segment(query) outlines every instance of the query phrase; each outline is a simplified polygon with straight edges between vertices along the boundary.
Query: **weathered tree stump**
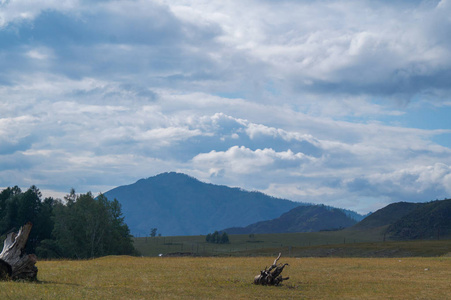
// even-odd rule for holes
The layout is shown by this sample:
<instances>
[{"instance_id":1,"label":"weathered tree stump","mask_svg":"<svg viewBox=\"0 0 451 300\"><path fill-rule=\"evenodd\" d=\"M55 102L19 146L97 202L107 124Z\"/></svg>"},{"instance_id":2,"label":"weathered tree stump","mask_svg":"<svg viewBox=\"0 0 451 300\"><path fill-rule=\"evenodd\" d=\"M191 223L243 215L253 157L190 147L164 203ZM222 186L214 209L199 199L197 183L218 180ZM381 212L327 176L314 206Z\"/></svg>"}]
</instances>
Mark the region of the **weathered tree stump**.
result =
<instances>
[{"instance_id":1,"label":"weathered tree stump","mask_svg":"<svg viewBox=\"0 0 451 300\"><path fill-rule=\"evenodd\" d=\"M283 272L284 267L288 265L287 263L277 265L277 261L281 258L281 253L278 254L280 255L276 258L274 262L269 268L267 267L259 273L261 274L254 277L254 284L259 285L279 285L282 281L287 280L290 278L288 277L284 278L281 276L282 270Z\"/></svg>"},{"instance_id":2,"label":"weathered tree stump","mask_svg":"<svg viewBox=\"0 0 451 300\"><path fill-rule=\"evenodd\" d=\"M32 281L37 280L37 274L38 270L36 266L37 258L35 254L26 254L24 251L33 223L29 222L22 227L21 227L18 233L12 232L8 234L4 242L3 250L0 254L0 280L9 280L7 279L18 280L22 279Z\"/></svg>"}]
</instances>

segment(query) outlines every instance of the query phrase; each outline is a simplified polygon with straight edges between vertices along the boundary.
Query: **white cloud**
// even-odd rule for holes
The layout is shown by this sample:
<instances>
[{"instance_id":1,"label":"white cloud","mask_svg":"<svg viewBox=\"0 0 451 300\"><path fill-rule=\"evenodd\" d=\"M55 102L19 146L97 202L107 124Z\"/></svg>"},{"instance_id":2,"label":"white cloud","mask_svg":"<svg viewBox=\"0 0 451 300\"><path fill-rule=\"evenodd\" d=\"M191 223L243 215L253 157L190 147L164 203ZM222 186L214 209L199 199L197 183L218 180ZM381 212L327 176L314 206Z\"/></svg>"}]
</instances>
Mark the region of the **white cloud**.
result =
<instances>
[{"instance_id":1,"label":"white cloud","mask_svg":"<svg viewBox=\"0 0 451 300\"><path fill-rule=\"evenodd\" d=\"M424 86L416 84L418 79L431 80L442 75L443 68L451 64L449 46L449 38L444 38L437 30L436 23L449 29L450 21L444 16L449 9L443 2L436 7L431 5L414 3L380 3L355 1L351 2L318 2L314 3L298 2L279 3L247 1L221 3L208 1L164 1L177 17L200 24L218 23L224 32L218 39L228 51L242 52L251 59L261 61L268 65L275 81L281 83L280 78L292 78L292 87L297 86L318 93L326 92L351 94L355 95L364 94L376 95L394 93L412 95L424 92ZM448 89L438 84L438 89Z\"/></svg>"},{"instance_id":2,"label":"white cloud","mask_svg":"<svg viewBox=\"0 0 451 300\"><path fill-rule=\"evenodd\" d=\"M242 99L232 99L229 106L223 105L228 99L202 94L188 94L180 95L161 89L156 92L158 100L143 101L134 93L128 93L129 88L86 78L83 82L73 81L55 81L50 90L48 101L39 100L48 86L38 82L20 91L25 95L35 95L35 99L29 97L26 107L12 99L8 110L17 117L1 119L3 136L16 137L10 148L16 151L14 163L9 162L12 156L4 156L2 177L5 182L15 183L21 171L13 169L20 159L30 174L23 179L23 185L40 184L49 189L48 182L52 182L52 187L63 186L66 192L72 185L78 190L82 188L98 191L103 187L124 184L120 179L131 181L165 171L178 170L211 182L261 190L273 195L306 202L317 202L337 205L345 199L353 199L361 211L372 209L373 205L357 199L359 194L386 203L389 196L398 199L412 195L414 186L419 196L426 197L433 186L441 190L449 175L440 173L436 176L402 185L394 174L410 163L425 168L438 160L449 165L450 149L432 144L429 139L436 131L401 128L374 123L366 124L333 121L308 116L275 106L259 106ZM240 111L235 105L257 108L252 112L270 116L267 124L278 123L291 130L254 122L222 113L204 114L210 111L223 110L235 113ZM120 95L108 102L105 95ZM3 88L4 96L13 88ZM22 130L22 140L15 135ZM99 100L89 103L93 96ZM204 98L206 110L201 109ZM17 147L21 140L24 148ZM359 183L359 177L367 180ZM77 99L72 97L75 89Z\"/></svg>"},{"instance_id":3,"label":"white cloud","mask_svg":"<svg viewBox=\"0 0 451 300\"><path fill-rule=\"evenodd\" d=\"M441 109L449 109L451 67L450 2L300 1L163 1L22 1L3 1L0 13L0 167L0 186L37 184L47 191L64 192L74 187L81 192L124 184L165 171L182 171L207 181L259 190L297 200L347 204L363 210L392 201L438 197L450 192L450 149L435 140L450 133L449 121L429 119L434 126L406 125L412 110Z\"/></svg>"},{"instance_id":4,"label":"white cloud","mask_svg":"<svg viewBox=\"0 0 451 300\"><path fill-rule=\"evenodd\" d=\"M278 169L282 169L287 170L291 168L300 168L301 164L315 159L314 158L308 157L302 153L294 153L290 150L281 152L277 152L270 148L252 150L243 146L234 146L225 151L216 151L214 150L208 153L198 154L192 159L194 166L198 169L205 168L211 171L211 167L235 174L252 174L260 172L269 168L274 172Z\"/></svg>"},{"instance_id":5,"label":"white cloud","mask_svg":"<svg viewBox=\"0 0 451 300\"><path fill-rule=\"evenodd\" d=\"M392 173L382 174L375 174L369 178L371 183L375 185L389 184L386 188L392 193L408 193L416 196L420 195L424 197L432 190L438 190L439 194L437 197L446 197L446 194L451 191L447 184L451 173L451 166L441 163L436 163L433 165L423 165L413 166L409 168L393 171ZM390 188L394 188L391 191Z\"/></svg>"},{"instance_id":6,"label":"white cloud","mask_svg":"<svg viewBox=\"0 0 451 300\"><path fill-rule=\"evenodd\" d=\"M0 4L1 8L0 13L0 29L5 26L12 22L17 22L31 21L44 11L50 10L54 10L66 12L75 8L79 2L78 0L58 0L54 1L50 0L43 1L23 0L18 0L12 1L2 0Z\"/></svg>"},{"instance_id":7,"label":"white cloud","mask_svg":"<svg viewBox=\"0 0 451 300\"><path fill-rule=\"evenodd\" d=\"M52 51L48 49L43 48L40 48L36 49L32 49L26 53L27 56L33 59L40 60L46 60L52 57L53 55Z\"/></svg>"}]
</instances>

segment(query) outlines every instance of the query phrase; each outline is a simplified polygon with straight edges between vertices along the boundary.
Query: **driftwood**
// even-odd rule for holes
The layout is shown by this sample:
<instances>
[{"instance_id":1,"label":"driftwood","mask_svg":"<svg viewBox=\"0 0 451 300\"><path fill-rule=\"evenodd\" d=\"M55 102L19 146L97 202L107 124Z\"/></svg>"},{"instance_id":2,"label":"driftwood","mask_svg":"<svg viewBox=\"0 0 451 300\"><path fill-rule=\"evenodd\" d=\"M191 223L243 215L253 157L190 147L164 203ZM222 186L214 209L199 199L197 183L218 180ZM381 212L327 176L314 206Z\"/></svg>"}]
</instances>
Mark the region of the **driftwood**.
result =
<instances>
[{"instance_id":1,"label":"driftwood","mask_svg":"<svg viewBox=\"0 0 451 300\"><path fill-rule=\"evenodd\" d=\"M269 268L267 267L259 273L261 274L254 277L254 284L259 285L279 285L282 281L290 279L288 278L290 277L283 278L281 274L284 268L284 267L288 265L287 263L277 265L277 261L281 258L281 253L279 253L279 255L274 261L274 262Z\"/></svg>"},{"instance_id":2,"label":"driftwood","mask_svg":"<svg viewBox=\"0 0 451 300\"><path fill-rule=\"evenodd\" d=\"M22 227L21 227L18 233L12 232L8 233L4 242L3 250L0 254L0 280L6 280L10 279L15 280L30 280L32 281L37 280L37 274L38 270L36 266L37 258L35 254L26 254L24 250L33 224L29 222Z\"/></svg>"}]
</instances>

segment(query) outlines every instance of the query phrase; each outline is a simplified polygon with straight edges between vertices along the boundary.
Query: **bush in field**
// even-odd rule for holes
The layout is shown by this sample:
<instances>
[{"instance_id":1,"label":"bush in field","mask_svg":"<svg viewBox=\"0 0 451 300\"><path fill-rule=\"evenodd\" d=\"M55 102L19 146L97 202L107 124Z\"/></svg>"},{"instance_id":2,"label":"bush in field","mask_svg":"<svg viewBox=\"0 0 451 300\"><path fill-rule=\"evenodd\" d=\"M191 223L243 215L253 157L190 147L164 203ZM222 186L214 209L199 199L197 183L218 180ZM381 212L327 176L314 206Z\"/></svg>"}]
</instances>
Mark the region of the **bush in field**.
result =
<instances>
[{"instance_id":1,"label":"bush in field","mask_svg":"<svg viewBox=\"0 0 451 300\"><path fill-rule=\"evenodd\" d=\"M206 242L213 243L221 244L225 244L230 243L229 240L229 238L226 232L223 232L222 234L217 231L216 231L212 234L209 233L206 237Z\"/></svg>"}]
</instances>

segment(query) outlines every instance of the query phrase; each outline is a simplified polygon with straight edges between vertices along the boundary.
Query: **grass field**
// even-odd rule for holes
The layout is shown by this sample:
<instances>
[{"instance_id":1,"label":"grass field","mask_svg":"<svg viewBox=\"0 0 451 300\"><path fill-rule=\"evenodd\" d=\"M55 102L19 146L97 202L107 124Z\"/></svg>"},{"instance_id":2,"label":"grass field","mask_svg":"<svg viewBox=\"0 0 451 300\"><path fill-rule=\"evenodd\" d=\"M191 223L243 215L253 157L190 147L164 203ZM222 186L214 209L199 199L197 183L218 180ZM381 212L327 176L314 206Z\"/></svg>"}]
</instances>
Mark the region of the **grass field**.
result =
<instances>
[{"instance_id":1,"label":"grass field","mask_svg":"<svg viewBox=\"0 0 451 300\"><path fill-rule=\"evenodd\" d=\"M274 248L303 247L307 247L323 245L347 244L351 244L367 242L375 242L383 240L383 236L377 233L372 233L357 231L351 231L344 230L340 231L330 231L306 233L261 234L255 234L252 238L247 235L229 235L230 244L218 244L206 243L205 236L192 236L146 237L134 238L135 247L145 256L157 256L160 254L165 254L177 252L188 252L203 255L217 255L232 254L244 251L254 251L258 253L259 249Z\"/></svg>"},{"instance_id":2,"label":"grass field","mask_svg":"<svg viewBox=\"0 0 451 300\"><path fill-rule=\"evenodd\" d=\"M279 287L256 286L252 284L253 278L263 268L271 264L274 258L264 257L118 257L111 256L92 260L78 261L41 261L37 262L39 283L17 282L0 282L0 299L450 299L451 283L451 257L424 258L287 258L282 256L279 262L289 262L283 273L291 278Z\"/></svg>"},{"instance_id":3,"label":"grass field","mask_svg":"<svg viewBox=\"0 0 451 300\"><path fill-rule=\"evenodd\" d=\"M230 235L230 244L218 244L206 243L205 236L181 236L173 237L135 238L133 243L142 256L154 256L181 253L202 256L256 256L275 255L281 251L287 256L307 257L311 256L320 257L328 256L343 257L380 257L441 256L451 252L451 239L443 240L397 241L391 241L383 242L383 236L367 232L342 230L338 231L306 233L270 234L257 234L252 237L248 235Z\"/></svg>"}]
</instances>

